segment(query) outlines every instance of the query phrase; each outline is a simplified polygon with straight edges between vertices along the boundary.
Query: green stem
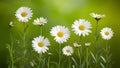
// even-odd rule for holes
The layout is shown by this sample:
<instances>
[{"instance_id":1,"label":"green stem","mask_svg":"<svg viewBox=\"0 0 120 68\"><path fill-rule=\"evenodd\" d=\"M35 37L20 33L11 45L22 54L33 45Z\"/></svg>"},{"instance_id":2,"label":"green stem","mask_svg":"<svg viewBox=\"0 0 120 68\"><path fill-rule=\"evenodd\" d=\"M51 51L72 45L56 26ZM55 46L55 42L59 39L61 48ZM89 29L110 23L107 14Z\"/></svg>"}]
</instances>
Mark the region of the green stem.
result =
<instances>
[{"instance_id":1,"label":"green stem","mask_svg":"<svg viewBox=\"0 0 120 68\"><path fill-rule=\"evenodd\" d=\"M13 53L13 42L12 33L10 32L11 44L9 51L10 52L11 64L11 68L14 68L14 64Z\"/></svg>"},{"instance_id":2,"label":"green stem","mask_svg":"<svg viewBox=\"0 0 120 68\"><path fill-rule=\"evenodd\" d=\"M82 67L81 60L80 49L79 47L78 49L78 53L79 57L80 61L79 59L80 64L80 68Z\"/></svg>"},{"instance_id":3,"label":"green stem","mask_svg":"<svg viewBox=\"0 0 120 68\"><path fill-rule=\"evenodd\" d=\"M109 53L108 50L109 52L108 47L108 40L106 40L106 68L108 68L108 55Z\"/></svg>"},{"instance_id":4,"label":"green stem","mask_svg":"<svg viewBox=\"0 0 120 68\"><path fill-rule=\"evenodd\" d=\"M42 54L40 54L38 55L38 59L39 65L38 63L38 68L41 68L41 64Z\"/></svg>"},{"instance_id":5,"label":"green stem","mask_svg":"<svg viewBox=\"0 0 120 68\"><path fill-rule=\"evenodd\" d=\"M24 23L24 27L23 36L23 41L24 53L24 58L26 54L26 47L25 49L26 45L26 35L27 25L28 24Z\"/></svg>"},{"instance_id":6,"label":"green stem","mask_svg":"<svg viewBox=\"0 0 120 68\"><path fill-rule=\"evenodd\" d=\"M59 46L59 61L58 68L60 68L61 64L60 65L61 59L61 43Z\"/></svg>"},{"instance_id":7,"label":"green stem","mask_svg":"<svg viewBox=\"0 0 120 68\"><path fill-rule=\"evenodd\" d=\"M95 41L99 40L98 39L98 22L97 20L96 25L95 36Z\"/></svg>"},{"instance_id":8,"label":"green stem","mask_svg":"<svg viewBox=\"0 0 120 68\"><path fill-rule=\"evenodd\" d=\"M48 58L48 68L50 68L50 55Z\"/></svg>"},{"instance_id":9,"label":"green stem","mask_svg":"<svg viewBox=\"0 0 120 68\"><path fill-rule=\"evenodd\" d=\"M71 57L68 57L69 62L68 60L69 66L69 68L71 68L71 60L70 62Z\"/></svg>"},{"instance_id":10,"label":"green stem","mask_svg":"<svg viewBox=\"0 0 120 68\"><path fill-rule=\"evenodd\" d=\"M26 23L24 23L24 30L23 37L23 41L24 51L25 52L26 48L25 50L25 46L26 42L25 44L26 37L25 32L26 34ZM24 57L25 57L25 53L24 52Z\"/></svg>"},{"instance_id":11,"label":"green stem","mask_svg":"<svg viewBox=\"0 0 120 68\"><path fill-rule=\"evenodd\" d=\"M79 59L80 63L80 68L82 68L82 54L81 56L82 52L82 48L83 50L84 48L82 45L82 38L83 36L81 34L80 39L80 43L81 47L78 49L80 49L78 53L79 53L79 55L80 61Z\"/></svg>"},{"instance_id":12,"label":"green stem","mask_svg":"<svg viewBox=\"0 0 120 68\"><path fill-rule=\"evenodd\" d=\"M98 56L97 52L99 51L97 51L98 45L97 46L98 36L99 38L98 33L98 20L97 19L96 24L95 37L95 42L96 54L96 63L95 67L97 68L98 64Z\"/></svg>"},{"instance_id":13,"label":"green stem","mask_svg":"<svg viewBox=\"0 0 120 68\"><path fill-rule=\"evenodd\" d=\"M86 68L88 68L88 46L86 49L86 66L87 64Z\"/></svg>"},{"instance_id":14,"label":"green stem","mask_svg":"<svg viewBox=\"0 0 120 68\"><path fill-rule=\"evenodd\" d=\"M40 35L42 35L42 26L40 26Z\"/></svg>"},{"instance_id":15,"label":"green stem","mask_svg":"<svg viewBox=\"0 0 120 68\"><path fill-rule=\"evenodd\" d=\"M22 66L22 68L24 68L24 66L25 66L26 56L26 50L27 52L26 47L26 36L27 24L25 23L23 23L24 27L23 34L23 54L22 59L23 63L22 61L21 64L24 64L24 65L23 65Z\"/></svg>"}]
</instances>

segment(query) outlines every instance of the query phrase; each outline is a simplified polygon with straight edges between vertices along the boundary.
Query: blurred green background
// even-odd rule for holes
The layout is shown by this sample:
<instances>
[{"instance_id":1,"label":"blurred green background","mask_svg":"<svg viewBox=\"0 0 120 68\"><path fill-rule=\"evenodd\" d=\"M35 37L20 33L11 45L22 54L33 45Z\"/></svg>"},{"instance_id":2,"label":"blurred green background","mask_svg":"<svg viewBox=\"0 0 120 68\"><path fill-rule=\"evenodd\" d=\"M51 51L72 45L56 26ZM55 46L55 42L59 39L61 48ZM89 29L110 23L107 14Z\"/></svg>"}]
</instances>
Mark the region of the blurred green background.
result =
<instances>
[{"instance_id":1,"label":"blurred green background","mask_svg":"<svg viewBox=\"0 0 120 68\"><path fill-rule=\"evenodd\" d=\"M100 19L99 26L99 31L104 27L110 27L112 28L114 32L114 36L110 41L109 43L111 47L111 52L113 55L112 59L113 63L113 68L120 68L120 43L119 45L120 39L120 28L119 30L120 24L120 19L119 21L120 15L120 1L118 0L0 0L0 38L0 68L7 68L8 62L7 62L9 54L8 55L8 51L6 48L6 44L9 43L10 43L10 39L9 35L10 29L8 26L9 22L12 21L17 25L14 28L14 33L16 30L16 33L20 31L21 31L22 27L21 23L18 22L15 16L15 13L18 8L22 6L26 6L31 8L33 11L33 15L32 20L29 21L30 28L29 26L27 37L31 38L30 39L30 40L34 37L40 36L39 35L39 28L36 26L32 25L33 20L37 18L38 17L44 17L48 19L48 23L43 27L44 32L43 33L46 37L50 38L52 47L53 46L56 46L56 42L53 42L53 37L50 36L49 32L52 27L56 25L64 25L68 27L71 30L71 24L77 19L82 18L87 20L91 22L92 23L92 27L93 33L83 39L86 41L90 41L92 38L94 34L95 26L95 21L89 14L93 12L97 13L104 14L107 16L101 20ZM78 36L76 35L71 31L71 36L71 37L66 44L71 44L71 46L75 39L76 40ZM100 38L102 43L103 42L105 41ZM29 43L31 43L30 41ZM30 46L31 48L31 45Z\"/></svg>"}]
</instances>

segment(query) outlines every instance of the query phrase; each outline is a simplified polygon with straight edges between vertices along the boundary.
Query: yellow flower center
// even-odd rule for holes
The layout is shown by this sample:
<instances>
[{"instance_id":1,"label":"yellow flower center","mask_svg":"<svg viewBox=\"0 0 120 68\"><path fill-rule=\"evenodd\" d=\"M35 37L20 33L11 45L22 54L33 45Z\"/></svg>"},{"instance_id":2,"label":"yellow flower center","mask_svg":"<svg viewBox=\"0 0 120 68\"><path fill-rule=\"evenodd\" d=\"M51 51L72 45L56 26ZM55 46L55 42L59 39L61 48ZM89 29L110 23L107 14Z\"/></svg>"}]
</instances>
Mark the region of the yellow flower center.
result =
<instances>
[{"instance_id":1,"label":"yellow flower center","mask_svg":"<svg viewBox=\"0 0 120 68\"><path fill-rule=\"evenodd\" d=\"M60 31L60 32L57 33L58 37L63 37L64 33Z\"/></svg>"},{"instance_id":2,"label":"yellow flower center","mask_svg":"<svg viewBox=\"0 0 120 68\"><path fill-rule=\"evenodd\" d=\"M41 25L45 24L44 23L40 21L38 24Z\"/></svg>"},{"instance_id":3,"label":"yellow flower center","mask_svg":"<svg viewBox=\"0 0 120 68\"><path fill-rule=\"evenodd\" d=\"M85 30L85 26L84 25L80 25L79 28L81 30Z\"/></svg>"},{"instance_id":4,"label":"yellow flower center","mask_svg":"<svg viewBox=\"0 0 120 68\"><path fill-rule=\"evenodd\" d=\"M43 47L44 46L44 42L39 42L38 45L39 47Z\"/></svg>"},{"instance_id":5,"label":"yellow flower center","mask_svg":"<svg viewBox=\"0 0 120 68\"><path fill-rule=\"evenodd\" d=\"M105 32L105 35L109 35L109 32Z\"/></svg>"},{"instance_id":6,"label":"yellow flower center","mask_svg":"<svg viewBox=\"0 0 120 68\"><path fill-rule=\"evenodd\" d=\"M68 49L65 51L68 53L70 53L70 50Z\"/></svg>"},{"instance_id":7,"label":"yellow flower center","mask_svg":"<svg viewBox=\"0 0 120 68\"><path fill-rule=\"evenodd\" d=\"M26 17L27 16L27 12L22 12L21 15L22 17Z\"/></svg>"},{"instance_id":8,"label":"yellow flower center","mask_svg":"<svg viewBox=\"0 0 120 68\"><path fill-rule=\"evenodd\" d=\"M95 17L98 19L101 17L98 15Z\"/></svg>"}]
</instances>

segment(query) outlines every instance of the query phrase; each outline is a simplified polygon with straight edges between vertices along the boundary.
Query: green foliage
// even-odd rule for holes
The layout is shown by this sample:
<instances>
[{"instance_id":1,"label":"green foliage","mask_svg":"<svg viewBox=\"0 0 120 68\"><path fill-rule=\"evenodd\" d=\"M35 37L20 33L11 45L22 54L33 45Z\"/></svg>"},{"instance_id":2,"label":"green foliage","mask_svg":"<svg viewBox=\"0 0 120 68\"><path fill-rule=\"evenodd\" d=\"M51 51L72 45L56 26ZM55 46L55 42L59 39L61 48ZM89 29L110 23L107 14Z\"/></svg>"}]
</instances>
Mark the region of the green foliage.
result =
<instances>
[{"instance_id":1,"label":"green foliage","mask_svg":"<svg viewBox=\"0 0 120 68\"><path fill-rule=\"evenodd\" d=\"M58 55L56 51L58 51L58 45L55 41L54 43L53 37L50 36L49 32L51 28L52 27L56 25L64 25L68 27L71 31L71 37L68 41L68 42L62 45L62 47L68 45L72 45L74 41L78 41L79 43L79 39L77 35L73 34L72 30L71 29L71 25L75 19L83 18L87 19L92 22L93 28L93 33L87 37L84 37L83 39L83 43L90 41L91 42L93 41L94 42L93 38L95 29L94 30L95 25L95 21L89 16L89 13L94 12L102 13L106 14L106 18L100 21L98 31L105 26L109 26L113 28L115 31L116 32L120 30L115 28L119 27L118 21L119 15L118 16L119 10L117 6L118 6L118 2L110 0L109 2L107 1L101 1L99 2L94 0L85 2L86 1L74 0L75 1L71 0L72 1L66 0L65 2L62 0L56 0L51 1L45 0L35 0L37 1L31 0L18 0L20 1L14 0L10 1L6 0L1 0L0 3L1 8L0 6L1 12L0 10L1 22L2 22L0 28L1 26L1 31L3 31L1 34L1 40L0 49L1 52L5 53L5 55L1 54L0 56L1 60L1 65L7 66L9 64L2 65L2 63L6 63L5 60L11 62L11 59L5 59L5 58L11 57L12 52L11 51L11 44L7 45L8 50L4 48L7 46L2 46L6 44L6 43L10 43L9 34L10 27L6 27L11 20L15 22L15 27L13 27L13 35L12 33L14 44L13 42L14 48L13 46L14 56L14 68L17 68L21 66L21 65L25 65L25 67L32 68L37 67L39 61L38 60L38 55L32 48L31 44L31 40L33 40L33 38L39 36L40 32L40 31L39 27L35 26L32 25L33 19L40 16L47 17L48 21L48 22L43 28L43 35L49 38L51 43L50 50L53 54L51 57L50 62L50 68L56 68L58 64ZM102 41L100 37L98 41L98 45L101 47L98 47L99 52L98 54L98 58L96 58L96 52L94 46L95 43L92 43L92 44L89 48L89 67L92 68L92 65L94 68L95 63L99 61L100 61L98 66L99 66L103 68L106 66L106 62L107 62L109 66L112 62L111 57L116 58L115 55L118 56L116 51L117 51L113 45L111 49L107 51L110 51L108 54L108 58L106 60L106 51L102 48L106 48L104 46L103 39ZM32 8L34 14L31 20L27 23L28 25L24 30L23 26L24 28L23 24L18 22L14 15L16 10L22 6L27 6L31 8ZM76 67L74 68L79 68L79 58L75 47L74 49L75 53L73 55L71 59L71 68L73 64ZM41 67L47 67L48 58L48 54L47 53L43 55L44 58L41 65L44 65ZM115 37L117 37L112 39L114 40L110 40L110 45L107 46L110 46L112 45L116 42L117 45L119 38L117 36L119 36L119 32L118 34L117 32ZM86 66L86 60L85 56L86 50L83 50L82 57L82 64L83 68ZM22 49L23 43L23 31L26 32L26 42L25 40L26 45L26 49L25 52L23 47ZM65 60L62 67L65 68L65 65L69 63L66 61ZM25 59L22 59L23 54L27 54L25 56ZM63 56L62 57L62 61L67 58ZM111 50L113 54L114 52L114 56L111 55ZM25 63L21 63L22 60ZM1 58L4 56L4 59ZM111 9L108 8L111 7ZM2 37L2 36L6 36L4 37ZM66 5L67 2L67 7ZM61 5L63 4L64 6ZM9 54L8 52L9 50Z\"/></svg>"}]
</instances>

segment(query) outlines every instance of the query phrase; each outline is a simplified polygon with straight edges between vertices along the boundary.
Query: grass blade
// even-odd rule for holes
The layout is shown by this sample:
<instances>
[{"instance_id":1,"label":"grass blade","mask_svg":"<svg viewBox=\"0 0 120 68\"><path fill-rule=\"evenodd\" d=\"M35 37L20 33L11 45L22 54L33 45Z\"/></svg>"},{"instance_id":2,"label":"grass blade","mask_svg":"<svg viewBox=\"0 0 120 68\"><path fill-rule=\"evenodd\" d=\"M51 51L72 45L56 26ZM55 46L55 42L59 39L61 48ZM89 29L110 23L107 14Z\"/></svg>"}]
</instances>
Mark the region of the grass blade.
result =
<instances>
[{"instance_id":1,"label":"grass blade","mask_svg":"<svg viewBox=\"0 0 120 68\"><path fill-rule=\"evenodd\" d=\"M97 61L93 53L90 51L90 53L95 62L97 62Z\"/></svg>"},{"instance_id":2,"label":"grass blade","mask_svg":"<svg viewBox=\"0 0 120 68\"><path fill-rule=\"evenodd\" d=\"M103 60L104 63L106 63L106 59L102 56L99 57Z\"/></svg>"},{"instance_id":3,"label":"grass blade","mask_svg":"<svg viewBox=\"0 0 120 68\"><path fill-rule=\"evenodd\" d=\"M101 67L104 68L105 68L104 64L100 63Z\"/></svg>"},{"instance_id":4,"label":"grass blade","mask_svg":"<svg viewBox=\"0 0 120 68\"><path fill-rule=\"evenodd\" d=\"M78 68L78 65L74 57L72 57L72 60L77 68Z\"/></svg>"}]
</instances>

